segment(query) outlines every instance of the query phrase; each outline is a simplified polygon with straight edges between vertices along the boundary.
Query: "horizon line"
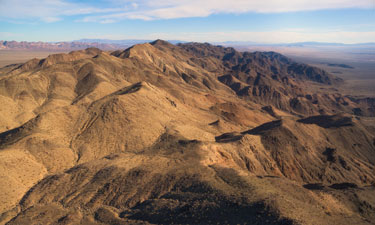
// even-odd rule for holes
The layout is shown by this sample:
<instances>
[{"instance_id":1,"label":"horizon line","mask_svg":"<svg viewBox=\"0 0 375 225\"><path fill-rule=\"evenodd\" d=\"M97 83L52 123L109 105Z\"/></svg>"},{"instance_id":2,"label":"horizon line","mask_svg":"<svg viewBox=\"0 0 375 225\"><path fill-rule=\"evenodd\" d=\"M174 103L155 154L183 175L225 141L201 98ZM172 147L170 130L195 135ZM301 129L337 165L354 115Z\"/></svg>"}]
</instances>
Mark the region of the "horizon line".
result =
<instances>
[{"instance_id":1,"label":"horizon line","mask_svg":"<svg viewBox=\"0 0 375 225\"><path fill-rule=\"evenodd\" d=\"M122 44L120 43L107 43L103 41L121 42L122 41L145 42L152 42L156 40L163 40L168 42L183 43L200 43L221 44L227 44L231 43L235 44L235 43L263 45L282 45L305 44L309 44L342 45L356 45L375 44L375 42L357 42L353 43L335 42L326 42L312 41L290 42L265 42L247 41L249 40L241 41L229 41L231 40L225 41L189 41L169 39L163 39L159 38L155 39L117 39L95 38L80 38L82 39L72 40L68 41L68 40L62 41L64 40L58 41L30 41L24 40L20 41L14 40L0 40L0 42L16 42L39 43L72 43L76 42L85 43L89 43L112 44Z\"/></svg>"}]
</instances>

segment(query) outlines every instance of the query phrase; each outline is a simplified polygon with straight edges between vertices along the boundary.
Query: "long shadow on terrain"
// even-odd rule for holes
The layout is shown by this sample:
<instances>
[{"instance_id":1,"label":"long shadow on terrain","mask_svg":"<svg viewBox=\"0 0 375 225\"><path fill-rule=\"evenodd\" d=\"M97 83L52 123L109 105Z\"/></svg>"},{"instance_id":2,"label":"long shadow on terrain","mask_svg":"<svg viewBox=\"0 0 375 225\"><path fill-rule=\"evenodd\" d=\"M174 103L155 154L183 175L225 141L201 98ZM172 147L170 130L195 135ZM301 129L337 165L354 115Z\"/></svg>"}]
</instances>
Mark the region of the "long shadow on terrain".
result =
<instances>
[{"instance_id":1,"label":"long shadow on terrain","mask_svg":"<svg viewBox=\"0 0 375 225\"><path fill-rule=\"evenodd\" d=\"M231 168L214 168L218 177L236 190L229 195L198 179L185 180L179 184L170 192L162 196L158 199L150 199L138 204L130 210L120 213L120 217L127 217L127 219L147 221L148 222L158 224L233 224L276 225L291 225L295 223L291 220L283 218L273 211L265 203L260 201L250 202L247 198L243 196L243 191L247 192L251 189L243 179Z\"/></svg>"}]
</instances>

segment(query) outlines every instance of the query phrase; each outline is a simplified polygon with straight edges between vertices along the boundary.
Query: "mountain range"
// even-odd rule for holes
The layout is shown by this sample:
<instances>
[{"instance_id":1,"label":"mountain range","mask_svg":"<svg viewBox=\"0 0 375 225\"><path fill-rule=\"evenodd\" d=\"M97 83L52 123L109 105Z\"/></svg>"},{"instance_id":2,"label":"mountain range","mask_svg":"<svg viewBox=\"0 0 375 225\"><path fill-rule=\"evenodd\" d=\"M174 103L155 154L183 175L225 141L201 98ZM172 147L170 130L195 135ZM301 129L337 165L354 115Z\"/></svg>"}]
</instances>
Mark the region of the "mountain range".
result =
<instances>
[{"instance_id":1,"label":"mountain range","mask_svg":"<svg viewBox=\"0 0 375 225\"><path fill-rule=\"evenodd\" d=\"M0 41L0 50L23 50L36 51L40 50L55 51L67 51L84 49L92 47L100 48L106 50L114 50L120 48L124 48L129 47L129 45L115 44L106 43L92 42L81 42L77 41L69 42L29 42L23 41L19 42L15 41Z\"/></svg>"},{"instance_id":2,"label":"mountain range","mask_svg":"<svg viewBox=\"0 0 375 225\"><path fill-rule=\"evenodd\" d=\"M0 69L0 177L0 224L312 224L375 224L375 98L344 95L337 88L345 81L319 68L301 63L275 52L240 52L230 47L217 46L206 43L188 43L172 44L160 39L149 43L137 44L125 49L106 51L93 47L68 53L54 54L42 59L32 59L25 63L9 65Z\"/></svg>"},{"instance_id":3,"label":"mountain range","mask_svg":"<svg viewBox=\"0 0 375 225\"><path fill-rule=\"evenodd\" d=\"M78 40L61 42L31 42L23 41L19 42L15 41L0 41L0 50L4 49L9 50L41 50L60 51L64 51L79 50L92 47L99 48L105 50L114 50L127 48L131 46L136 44L140 44L152 42L152 40L132 39L119 40L101 39L82 39ZM351 44L335 43L313 42L285 43L268 44L264 43L250 42L227 41L225 42L215 42L211 44L219 45L237 47L251 46L266 47L308 47L331 48L335 48L339 47L344 48L371 48L371 49L375 47L375 43L365 43ZM168 40L169 43L176 44L183 43L187 43L186 41L176 40Z\"/></svg>"}]
</instances>

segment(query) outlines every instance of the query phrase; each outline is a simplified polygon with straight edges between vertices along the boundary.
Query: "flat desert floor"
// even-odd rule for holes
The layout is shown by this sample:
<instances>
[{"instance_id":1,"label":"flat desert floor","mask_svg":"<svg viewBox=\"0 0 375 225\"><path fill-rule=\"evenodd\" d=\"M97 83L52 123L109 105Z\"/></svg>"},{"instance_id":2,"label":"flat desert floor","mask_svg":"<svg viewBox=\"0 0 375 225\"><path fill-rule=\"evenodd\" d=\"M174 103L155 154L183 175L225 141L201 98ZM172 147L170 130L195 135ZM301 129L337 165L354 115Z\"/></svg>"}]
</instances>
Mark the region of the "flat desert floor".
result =
<instances>
[{"instance_id":1,"label":"flat desert floor","mask_svg":"<svg viewBox=\"0 0 375 225\"><path fill-rule=\"evenodd\" d=\"M22 50L0 50L0 68L11 64L22 63L27 61L33 58L44 58L51 54L57 53L61 53L62 52L50 51L42 51Z\"/></svg>"}]
</instances>

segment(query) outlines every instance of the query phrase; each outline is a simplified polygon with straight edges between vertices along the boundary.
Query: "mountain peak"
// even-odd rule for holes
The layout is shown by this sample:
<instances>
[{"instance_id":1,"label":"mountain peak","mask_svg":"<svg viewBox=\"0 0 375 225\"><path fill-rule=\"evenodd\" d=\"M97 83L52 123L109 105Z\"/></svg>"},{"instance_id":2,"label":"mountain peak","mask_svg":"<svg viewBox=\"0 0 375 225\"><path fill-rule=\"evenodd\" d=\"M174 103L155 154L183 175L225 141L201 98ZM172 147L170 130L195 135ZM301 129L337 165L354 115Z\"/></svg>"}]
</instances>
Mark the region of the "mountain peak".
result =
<instances>
[{"instance_id":1,"label":"mountain peak","mask_svg":"<svg viewBox=\"0 0 375 225\"><path fill-rule=\"evenodd\" d=\"M165 46L174 45L164 40L158 39L150 43L151 45L156 46Z\"/></svg>"}]
</instances>

